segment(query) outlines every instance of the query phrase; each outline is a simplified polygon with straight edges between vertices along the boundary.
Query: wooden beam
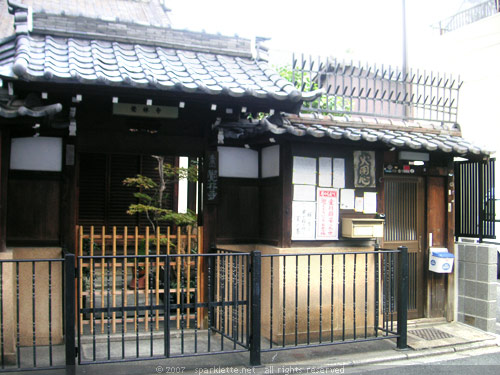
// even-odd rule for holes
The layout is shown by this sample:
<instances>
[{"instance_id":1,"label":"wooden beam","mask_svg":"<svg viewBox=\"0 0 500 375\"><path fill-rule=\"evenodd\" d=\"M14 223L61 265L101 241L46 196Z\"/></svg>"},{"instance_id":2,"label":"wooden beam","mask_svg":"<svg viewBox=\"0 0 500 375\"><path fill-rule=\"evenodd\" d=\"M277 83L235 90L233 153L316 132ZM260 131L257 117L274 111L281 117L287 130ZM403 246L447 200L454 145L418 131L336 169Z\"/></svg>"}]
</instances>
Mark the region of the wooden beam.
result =
<instances>
[{"instance_id":1,"label":"wooden beam","mask_svg":"<svg viewBox=\"0 0 500 375\"><path fill-rule=\"evenodd\" d=\"M79 152L91 152L100 153L105 152L109 153L142 154L146 153L151 154L165 154L166 151L171 155L198 156L203 154L204 147L204 141L202 137L172 136L153 134L132 133L124 132L116 132L105 130L85 130L80 133L78 139L78 148Z\"/></svg>"}]
</instances>

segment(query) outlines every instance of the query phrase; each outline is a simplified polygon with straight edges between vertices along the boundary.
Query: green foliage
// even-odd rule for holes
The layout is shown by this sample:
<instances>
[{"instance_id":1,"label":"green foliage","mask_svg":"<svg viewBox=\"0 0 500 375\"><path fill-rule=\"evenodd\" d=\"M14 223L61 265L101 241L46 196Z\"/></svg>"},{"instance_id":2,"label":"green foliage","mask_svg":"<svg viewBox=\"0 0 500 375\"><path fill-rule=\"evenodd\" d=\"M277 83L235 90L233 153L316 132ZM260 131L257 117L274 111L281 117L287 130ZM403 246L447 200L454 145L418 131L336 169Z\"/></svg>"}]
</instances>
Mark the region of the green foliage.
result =
<instances>
[{"instance_id":1,"label":"green foliage","mask_svg":"<svg viewBox=\"0 0 500 375\"><path fill-rule=\"evenodd\" d=\"M351 107L351 101L341 96L328 95L323 95L316 100L309 102L303 102L302 112L317 112L336 115L336 112L342 112L349 111ZM294 70L288 65L275 67L281 77L294 84L297 89L303 92L315 91L319 89L318 80L311 77L311 72L299 70Z\"/></svg>"},{"instance_id":2,"label":"green foliage","mask_svg":"<svg viewBox=\"0 0 500 375\"><path fill-rule=\"evenodd\" d=\"M124 185L139 189L134 195L138 202L130 205L127 211L128 215L145 214L151 225L155 234L160 221L161 222L167 222L176 225L192 225L196 224L196 214L191 211L184 213L178 213L165 208L168 195L165 191L167 185L175 183L181 179L186 179L190 182L196 182L198 175L198 167L196 163L192 163L188 168L176 167L164 162L163 156L152 156L158 160L158 168L159 183L155 182L152 178L139 174L134 177L130 177L123 180Z\"/></svg>"}]
</instances>

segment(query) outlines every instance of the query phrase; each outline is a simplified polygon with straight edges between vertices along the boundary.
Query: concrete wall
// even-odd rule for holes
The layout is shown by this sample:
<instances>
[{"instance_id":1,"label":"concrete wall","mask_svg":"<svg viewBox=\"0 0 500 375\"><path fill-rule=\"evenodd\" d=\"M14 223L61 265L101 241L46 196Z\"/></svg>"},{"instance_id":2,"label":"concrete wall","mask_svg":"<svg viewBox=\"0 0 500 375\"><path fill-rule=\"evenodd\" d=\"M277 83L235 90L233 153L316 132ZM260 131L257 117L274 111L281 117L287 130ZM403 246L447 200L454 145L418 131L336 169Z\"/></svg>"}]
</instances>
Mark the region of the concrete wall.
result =
<instances>
[{"instance_id":1,"label":"concrete wall","mask_svg":"<svg viewBox=\"0 0 500 375\"><path fill-rule=\"evenodd\" d=\"M468 243L457 243L458 251L458 321L478 328L490 332L496 332L497 291L497 247L492 245Z\"/></svg>"},{"instance_id":2,"label":"concrete wall","mask_svg":"<svg viewBox=\"0 0 500 375\"><path fill-rule=\"evenodd\" d=\"M3 327L3 350L5 363L16 363L16 355L17 332L19 331L19 346L40 346L49 344L56 345L63 343L63 315L62 304L63 296L62 263L52 263L51 270L51 282L49 291L49 267L47 262L35 262L35 275L33 275L33 262L19 263L18 272L15 262L3 262L1 273L1 315ZM31 259L54 259L61 258L62 254L61 248L14 248L0 254L0 259L4 260ZM33 279L35 283L35 305L33 308ZM33 343L33 329L35 329L35 343ZM51 316L49 325L49 308ZM36 313L33 319L33 309Z\"/></svg>"}]
</instances>

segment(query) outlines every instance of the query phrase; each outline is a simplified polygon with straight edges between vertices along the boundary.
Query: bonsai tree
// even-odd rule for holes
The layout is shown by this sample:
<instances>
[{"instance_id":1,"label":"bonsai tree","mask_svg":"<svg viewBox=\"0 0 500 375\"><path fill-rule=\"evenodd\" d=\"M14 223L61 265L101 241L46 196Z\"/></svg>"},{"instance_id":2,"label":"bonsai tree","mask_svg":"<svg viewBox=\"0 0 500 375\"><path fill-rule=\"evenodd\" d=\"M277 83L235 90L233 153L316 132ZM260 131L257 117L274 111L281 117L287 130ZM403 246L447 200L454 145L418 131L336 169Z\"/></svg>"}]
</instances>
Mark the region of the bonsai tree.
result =
<instances>
[{"instance_id":1,"label":"bonsai tree","mask_svg":"<svg viewBox=\"0 0 500 375\"><path fill-rule=\"evenodd\" d=\"M127 211L129 215L139 214L143 213L149 222L155 235L160 222L168 222L177 225L194 225L196 222L196 214L190 210L186 213L178 213L166 208L166 200L168 196L165 191L168 184L173 184L182 179L186 179L190 182L196 182L198 177L198 168L195 162L186 168L182 167L176 167L164 162L164 156L153 156L157 161L158 183L149 177L139 174L134 177L126 178L122 183L127 186L138 188L138 191L134 193L134 197L137 198L137 202L130 205Z\"/></svg>"},{"instance_id":2,"label":"bonsai tree","mask_svg":"<svg viewBox=\"0 0 500 375\"><path fill-rule=\"evenodd\" d=\"M181 179L186 179L190 182L196 182L198 177L198 168L195 162L186 168L180 167L176 167L164 162L164 156L151 156L157 160L158 182L147 176L139 174L134 177L126 178L123 182L124 185L137 188L139 190L133 194L138 201L130 205L127 211L128 215L140 214L144 214L149 222L155 235L150 238L150 244L156 244L156 233L161 222L168 222L175 225L192 225L196 224L196 214L190 210L186 213L178 213L165 207L168 196L166 192L167 185L175 183ZM144 266L136 266L136 270L139 274L139 279L133 277L129 284L130 288L135 289L137 283L139 289L144 289ZM142 255L146 255L146 242L144 239L139 245L138 254ZM139 263L144 263L144 258L139 258L135 261ZM163 273L159 273L161 278Z\"/></svg>"}]
</instances>

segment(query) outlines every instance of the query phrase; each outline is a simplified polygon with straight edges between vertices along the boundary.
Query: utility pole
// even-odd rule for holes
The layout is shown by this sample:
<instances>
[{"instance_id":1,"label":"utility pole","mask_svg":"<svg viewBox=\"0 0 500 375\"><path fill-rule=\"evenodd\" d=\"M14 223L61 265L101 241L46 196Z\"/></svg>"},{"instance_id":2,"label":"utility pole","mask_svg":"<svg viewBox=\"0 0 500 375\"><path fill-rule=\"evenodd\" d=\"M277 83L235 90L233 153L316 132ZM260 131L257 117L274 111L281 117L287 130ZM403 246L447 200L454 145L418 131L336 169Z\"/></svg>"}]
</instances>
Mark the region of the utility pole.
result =
<instances>
[{"instance_id":1,"label":"utility pole","mask_svg":"<svg viewBox=\"0 0 500 375\"><path fill-rule=\"evenodd\" d=\"M407 42L406 19L406 0L402 0L402 59L402 74L404 81L403 88L403 94L405 98L408 90L406 79L408 71L408 63ZM403 104L404 112L403 116L405 120L409 117L410 109L406 102Z\"/></svg>"}]
</instances>

